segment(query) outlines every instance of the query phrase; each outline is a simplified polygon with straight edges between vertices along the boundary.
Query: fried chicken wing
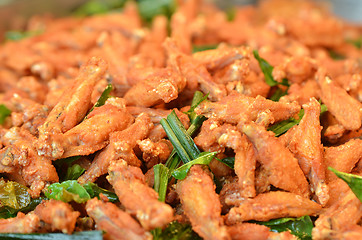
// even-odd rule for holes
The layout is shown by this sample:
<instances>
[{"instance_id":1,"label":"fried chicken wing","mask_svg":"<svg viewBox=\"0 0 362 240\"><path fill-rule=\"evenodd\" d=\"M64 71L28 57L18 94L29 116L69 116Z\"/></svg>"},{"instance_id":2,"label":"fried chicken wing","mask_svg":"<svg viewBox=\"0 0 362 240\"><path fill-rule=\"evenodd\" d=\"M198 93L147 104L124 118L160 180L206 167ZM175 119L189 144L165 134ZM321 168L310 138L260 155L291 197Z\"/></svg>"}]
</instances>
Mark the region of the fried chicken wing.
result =
<instances>
[{"instance_id":1,"label":"fried chicken wing","mask_svg":"<svg viewBox=\"0 0 362 240\"><path fill-rule=\"evenodd\" d=\"M325 147L324 150L325 161L326 167L330 166L336 169L336 170L349 173L354 167L362 157L362 139L351 139L351 140L341 145L333 147ZM337 179L337 177L334 173L330 171L326 171L327 180L330 182L335 179Z\"/></svg>"},{"instance_id":2,"label":"fried chicken wing","mask_svg":"<svg viewBox=\"0 0 362 240\"><path fill-rule=\"evenodd\" d=\"M17 216L18 217L7 219L0 219L0 233L32 233L36 232L39 227L40 221L39 217L36 214L32 213L26 215L20 212L19 212Z\"/></svg>"},{"instance_id":3,"label":"fried chicken wing","mask_svg":"<svg viewBox=\"0 0 362 240\"><path fill-rule=\"evenodd\" d=\"M288 148L294 155L298 159L299 165L311 184L310 187L311 192L315 194L318 202L323 206L327 203L329 198L328 189L326 182L325 167L323 153L323 149L321 143L321 128L319 119L320 111L320 105L317 100L313 98L308 104L303 105L303 109L305 110L304 115L299 124L294 130L292 138L288 144Z\"/></svg>"},{"instance_id":4,"label":"fried chicken wing","mask_svg":"<svg viewBox=\"0 0 362 240\"><path fill-rule=\"evenodd\" d=\"M127 213L120 209L115 205L111 203L102 201L95 198L88 201L86 205L86 210L89 215L94 219L97 225L97 229L105 231L104 239L125 240L132 239L137 240L141 240L152 239L152 235L144 230L135 219L134 219Z\"/></svg>"},{"instance_id":5,"label":"fried chicken wing","mask_svg":"<svg viewBox=\"0 0 362 240\"><path fill-rule=\"evenodd\" d=\"M136 119L134 123L127 128L121 131L113 132L110 136L110 142L107 147L97 154L90 167L78 180L79 183L93 182L100 176L107 173L110 162L117 160L124 160L129 164L133 166L140 166L141 162L135 154L133 150L137 145L137 141L146 138L153 126L149 117L147 114L140 114Z\"/></svg>"},{"instance_id":6,"label":"fried chicken wing","mask_svg":"<svg viewBox=\"0 0 362 240\"><path fill-rule=\"evenodd\" d=\"M345 90L340 87L333 81L322 72L324 71L320 71L318 77L318 83L321 89L321 96L322 102L326 104L328 111L332 113L339 123L344 126L348 130L355 130L360 128L362 123L362 106L360 102L348 94Z\"/></svg>"},{"instance_id":7,"label":"fried chicken wing","mask_svg":"<svg viewBox=\"0 0 362 240\"><path fill-rule=\"evenodd\" d=\"M254 123L242 124L239 127L242 132L246 135L253 144L258 154L258 159L268 173L267 177L271 184L279 188L295 193L304 197L309 197L309 188L308 183L301 169L298 164L298 161L289 150L282 145L274 135L274 133L266 131L262 126L259 126Z\"/></svg>"},{"instance_id":8,"label":"fried chicken wing","mask_svg":"<svg viewBox=\"0 0 362 240\"><path fill-rule=\"evenodd\" d=\"M297 237L293 235L289 232L287 231L279 233L273 232L267 227L265 226L252 223L240 223L230 226L228 226L228 231L233 240L266 240L270 239L288 240L297 239Z\"/></svg>"},{"instance_id":9,"label":"fried chicken wing","mask_svg":"<svg viewBox=\"0 0 362 240\"><path fill-rule=\"evenodd\" d=\"M221 215L221 205L218 196L215 192L215 186L211 178L200 165L196 165L191 167L190 171L185 179L178 182L176 188L176 190L180 198L184 212L189 219L194 229L199 235L205 239L230 239L230 237L225 226L223 225L223 221Z\"/></svg>"},{"instance_id":10,"label":"fried chicken wing","mask_svg":"<svg viewBox=\"0 0 362 240\"><path fill-rule=\"evenodd\" d=\"M203 114L207 117L212 117L231 124L237 124L241 121L251 121L256 120L259 114L268 110L270 111L273 119L271 123L287 119L300 111L300 106L296 102L290 103L286 103L276 102L263 98L265 97L257 96L256 98L244 96L244 95L233 92L218 102L203 102L194 110L199 114Z\"/></svg>"},{"instance_id":11,"label":"fried chicken wing","mask_svg":"<svg viewBox=\"0 0 362 240\"><path fill-rule=\"evenodd\" d=\"M107 178L112 185L120 201L125 207L130 214L135 216L146 230L150 230L159 227L163 227L173 220L173 209L168 205L162 202L158 201L158 194L146 184L145 177L139 168L128 165L126 161L121 159L112 163L109 168L109 174Z\"/></svg>"},{"instance_id":12,"label":"fried chicken wing","mask_svg":"<svg viewBox=\"0 0 362 240\"><path fill-rule=\"evenodd\" d=\"M246 199L238 206L232 208L226 216L226 223L229 225L239 222L247 221L251 220L262 221L267 221L271 219L286 217L299 217L307 215L317 215L320 211L322 209L320 205L312 201L297 194L279 191L270 191L270 192L259 195L252 199Z\"/></svg>"},{"instance_id":13,"label":"fried chicken wing","mask_svg":"<svg viewBox=\"0 0 362 240\"><path fill-rule=\"evenodd\" d=\"M103 106L96 108L89 114L85 120L62 135L58 135L54 142L63 152L62 158L81 155L89 155L103 148L108 142L110 133L123 130L129 126L133 118L126 110L123 106L123 99L110 98Z\"/></svg>"},{"instance_id":14,"label":"fried chicken wing","mask_svg":"<svg viewBox=\"0 0 362 240\"><path fill-rule=\"evenodd\" d=\"M361 228L355 225L360 221L362 215L362 204L359 199L355 196L353 192L349 189L347 193L344 196L334 203L319 216L315 223L315 227L312 232L313 239L354 239L353 236L357 236L356 239L361 236ZM356 231L352 231L354 225L357 227ZM351 237L347 238L348 234Z\"/></svg>"},{"instance_id":15,"label":"fried chicken wing","mask_svg":"<svg viewBox=\"0 0 362 240\"><path fill-rule=\"evenodd\" d=\"M79 74L74 83L70 91L66 91L58 103L49 114L44 124L39 127L39 139L36 143L39 155L46 155L55 158L59 157L63 154L53 142L52 138L54 134L61 134L71 129L85 117L85 115L91 106L91 96L93 89L96 84L103 76L107 68L106 64L102 59L92 58L89 62L80 69Z\"/></svg>"},{"instance_id":16,"label":"fried chicken wing","mask_svg":"<svg viewBox=\"0 0 362 240\"><path fill-rule=\"evenodd\" d=\"M52 200L45 200L35 208L34 212L39 218L43 222L47 224L46 228L50 228L52 231L59 230L67 234L72 234L75 228L76 221L80 213L76 211L73 211L70 205L61 201L50 199Z\"/></svg>"}]
</instances>

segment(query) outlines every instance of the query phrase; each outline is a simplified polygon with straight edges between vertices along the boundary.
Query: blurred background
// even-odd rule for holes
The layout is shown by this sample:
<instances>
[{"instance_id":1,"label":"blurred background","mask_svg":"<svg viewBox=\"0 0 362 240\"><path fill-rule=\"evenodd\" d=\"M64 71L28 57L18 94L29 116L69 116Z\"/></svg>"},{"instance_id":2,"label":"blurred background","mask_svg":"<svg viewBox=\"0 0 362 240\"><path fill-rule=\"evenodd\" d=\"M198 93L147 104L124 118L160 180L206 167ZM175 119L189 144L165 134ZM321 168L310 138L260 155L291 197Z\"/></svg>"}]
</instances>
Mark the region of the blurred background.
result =
<instances>
[{"instance_id":1,"label":"blurred background","mask_svg":"<svg viewBox=\"0 0 362 240\"><path fill-rule=\"evenodd\" d=\"M85 4L89 5L90 11L92 7L95 8L104 5L108 5L117 6L126 0L0 0L0 35L3 35L4 32L8 30L19 30L24 26L24 22L33 15L48 13L50 13L54 16L59 17L68 15L80 6ZM314 0L317 1L322 2L328 6L336 15L351 23L362 25L362 0ZM257 4L260 0L205 0L216 3L219 7L227 10L236 5ZM168 0L161 0L167 3Z\"/></svg>"}]
</instances>

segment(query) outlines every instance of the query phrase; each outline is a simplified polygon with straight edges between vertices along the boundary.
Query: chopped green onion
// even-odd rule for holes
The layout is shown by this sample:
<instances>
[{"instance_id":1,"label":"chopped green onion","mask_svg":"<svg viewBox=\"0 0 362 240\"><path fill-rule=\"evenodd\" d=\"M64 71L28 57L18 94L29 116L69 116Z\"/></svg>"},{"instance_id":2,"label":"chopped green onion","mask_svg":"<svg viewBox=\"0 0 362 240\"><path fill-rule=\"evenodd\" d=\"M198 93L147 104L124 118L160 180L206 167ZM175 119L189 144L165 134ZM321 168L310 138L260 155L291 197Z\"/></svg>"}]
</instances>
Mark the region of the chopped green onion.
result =
<instances>
[{"instance_id":1,"label":"chopped green onion","mask_svg":"<svg viewBox=\"0 0 362 240\"><path fill-rule=\"evenodd\" d=\"M193 140L187 133L186 130L174 111L172 111L167 117L167 121L169 124L173 132L174 132L182 146L186 151L190 158L191 159L197 158L200 153L200 152Z\"/></svg>"},{"instance_id":2,"label":"chopped green onion","mask_svg":"<svg viewBox=\"0 0 362 240\"><path fill-rule=\"evenodd\" d=\"M347 183L350 188L359 200L362 202L362 177L357 175L341 172L331 167L328 167L328 169L334 173L338 177Z\"/></svg>"},{"instance_id":3,"label":"chopped green onion","mask_svg":"<svg viewBox=\"0 0 362 240\"><path fill-rule=\"evenodd\" d=\"M154 171L154 180L155 178L154 184L154 188L157 193L158 191L159 197L158 201L164 202L166 197L167 187L170 175L170 171L165 165L161 164L158 164L153 167Z\"/></svg>"},{"instance_id":4,"label":"chopped green onion","mask_svg":"<svg viewBox=\"0 0 362 240\"><path fill-rule=\"evenodd\" d=\"M11 110L7 108L4 104L0 104L0 124L2 125L5 121L6 117L7 117L11 115Z\"/></svg>"},{"instance_id":5,"label":"chopped green onion","mask_svg":"<svg viewBox=\"0 0 362 240\"><path fill-rule=\"evenodd\" d=\"M218 153L216 152L207 153L209 152L202 152L199 157L189 162L184 164L180 167L176 169L172 172L172 176L177 179L180 180L186 178L187 174L192 166L196 164L208 165L215 156Z\"/></svg>"},{"instance_id":6,"label":"chopped green onion","mask_svg":"<svg viewBox=\"0 0 362 240\"><path fill-rule=\"evenodd\" d=\"M181 144L179 140L173 131L171 127L166 119L161 119L160 123L163 127L168 137L177 153L181 160L185 163L189 162L191 160L188 154Z\"/></svg>"}]
</instances>

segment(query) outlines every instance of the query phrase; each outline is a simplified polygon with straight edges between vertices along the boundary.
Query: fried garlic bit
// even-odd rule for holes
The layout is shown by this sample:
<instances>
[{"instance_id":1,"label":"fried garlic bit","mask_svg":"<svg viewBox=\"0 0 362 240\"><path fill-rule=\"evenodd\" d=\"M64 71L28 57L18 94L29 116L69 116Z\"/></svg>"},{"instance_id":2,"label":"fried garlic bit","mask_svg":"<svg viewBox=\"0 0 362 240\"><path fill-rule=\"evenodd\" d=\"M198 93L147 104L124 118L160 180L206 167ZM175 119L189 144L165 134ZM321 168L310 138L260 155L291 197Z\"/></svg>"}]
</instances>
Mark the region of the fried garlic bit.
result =
<instances>
[{"instance_id":1,"label":"fried garlic bit","mask_svg":"<svg viewBox=\"0 0 362 240\"><path fill-rule=\"evenodd\" d=\"M231 208L229 212L226 217L226 223L229 225L250 220L265 221L272 219L287 217L299 217L307 215L317 215L320 211L322 209L320 205L312 201L297 194L279 191L270 191L270 192L259 195L252 199L247 199L238 206Z\"/></svg>"},{"instance_id":2,"label":"fried garlic bit","mask_svg":"<svg viewBox=\"0 0 362 240\"><path fill-rule=\"evenodd\" d=\"M196 165L191 167L190 171L185 179L177 182L176 189L180 199L184 213L188 217L195 232L205 239L231 239L224 224L221 215L221 205L218 196L215 192L215 186L209 174L200 165Z\"/></svg>"},{"instance_id":3,"label":"fried garlic bit","mask_svg":"<svg viewBox=\"0 0 362 240\"><path fill-rule=\"evenodd\" d=\"M149 230L160 227L163 227L173 220L173 209L168 205L162 202L158 201L158 195L156 191L148 186L145 180L145 177L140 168L128 165L126 161L121 159L111 163L108 170L109 174L107 179L113 187L122 205L125 206L127 212L136 217L144 229Z\"/></svg>"},{"instance_id":4,"label":"fried garlic bit","mask_svg":"<svg viewBox=\"0 0 362 240\"><path fill-rule=\"evenodd\" d=\"M104 239L115 240L126 240L130 239L141 240L148 240L152 239L152 235L148 232L146 232L136 220L130 216L130 214L122 210L115 205L111 203L102 201L95 198L88 201L86 205L86 210L89 216L95 220L97 229L100 230L105 231Z\"/></svg>"}]
</instances>

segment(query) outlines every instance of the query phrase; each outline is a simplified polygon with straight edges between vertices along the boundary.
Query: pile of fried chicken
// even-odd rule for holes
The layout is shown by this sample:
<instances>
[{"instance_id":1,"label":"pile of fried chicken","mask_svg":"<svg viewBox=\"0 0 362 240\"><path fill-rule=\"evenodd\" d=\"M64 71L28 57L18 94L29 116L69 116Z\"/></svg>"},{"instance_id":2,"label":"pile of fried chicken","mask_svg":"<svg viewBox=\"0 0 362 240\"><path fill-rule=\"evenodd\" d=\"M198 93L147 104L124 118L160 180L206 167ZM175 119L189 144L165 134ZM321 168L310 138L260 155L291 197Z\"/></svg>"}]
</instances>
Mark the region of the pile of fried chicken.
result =
<instances>
[{"instance_id":1,"label":"pile of fried chicken","mask_svg":"<svg viewBox=\"0 0 362 240\"><path fill-rule=\"evenodd\" d=\"M20 213L14 218L0 219L0 233L72 232L95 229L103 230L105 239L152 239L151 230L166 227L172 221L187 222L202 239L298 239L289 232L278 233L254 222L289 217L311 216L315 221L312 233L313 239L362 239L362 204L345 182L326 168L331 167L339 171L362 176L362 145L361 134L362 112L362 50L348 41L362 36L362 28L345 22L334 16L324 7L308 1L271 0L262 2L257 6L235 7L233 19L228 19L227 14L209 3L198 0L179 0L177 9L170 19L160 15L154 18L151 25L146 27L140 16L135 2L129 1L122 11L82 18L69 17L57 19L37 16L28 21L27 30L43 32L38 35L18 41L8 41L0 46L0 102L12 111L0 129L0 173L4 181L15 181L26 186L32 198L39 198L49 185L60 181L53 161L74 156L81 156L76 162L87 170L76 180L81 184L93 182L116 193L120 203L110 203L104 194L83 204L66 203L58 200L45 200L29 213ZM158 200L158 194L154 189L154 164L165 163L174 148L159 121L174 110L186 129L191 123L186 113L196 90L208 95L208 99L197 106L195 112L207 117L193 140L201 151L217 152L216 158L235 157L234 170L214 158L209 165L193 165L184 180L172 180L168 186L165 203ZM291 86L271 86L266 83L265 76L253 54L254 49L273 67L272 78L280 83L286 78ZM269 130L270 126L291 118L297 119L302 108L305 112L299 123L280 136ZM113 90L106 103L87 114L108 84L112 84ZM193 46L217 45L215 49L193 52ZM287 92L277 101L270 100L277 88ZM329 110L321 116L321 104ZM216 190L215 179L222 185ZM88 217L87 224L80 220ZM338 60L331 53L338 53Z\"/></svg>"}]
</instances>

